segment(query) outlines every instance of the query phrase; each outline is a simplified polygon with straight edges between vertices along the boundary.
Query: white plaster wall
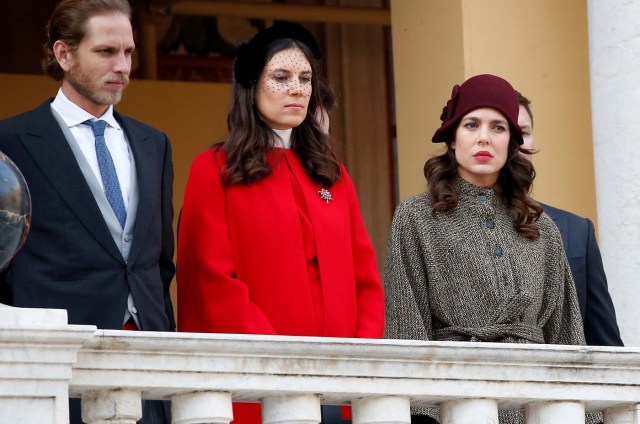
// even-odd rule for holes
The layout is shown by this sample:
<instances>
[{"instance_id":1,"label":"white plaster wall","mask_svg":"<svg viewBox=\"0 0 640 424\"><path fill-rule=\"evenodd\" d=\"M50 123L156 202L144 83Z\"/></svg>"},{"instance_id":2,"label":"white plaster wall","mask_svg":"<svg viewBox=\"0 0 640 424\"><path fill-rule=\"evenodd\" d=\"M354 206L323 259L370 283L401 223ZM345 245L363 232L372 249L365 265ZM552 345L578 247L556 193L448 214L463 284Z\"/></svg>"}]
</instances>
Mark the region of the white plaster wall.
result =
<instances>
[{"instance_id":1,"label":"white plaster wall","mask_svg":"<svg viewBox=\"0 0 640 424\"><path fill-rule=\"evenodd\" d=\"M599 241L623 340L627 346L640 346L640 328L638 321L640 306L640 293L638 289L640 276L640 26L640 2L625 0L588 0L589 40L594 151L599 232Z\"/></svg>"}]
</instances>

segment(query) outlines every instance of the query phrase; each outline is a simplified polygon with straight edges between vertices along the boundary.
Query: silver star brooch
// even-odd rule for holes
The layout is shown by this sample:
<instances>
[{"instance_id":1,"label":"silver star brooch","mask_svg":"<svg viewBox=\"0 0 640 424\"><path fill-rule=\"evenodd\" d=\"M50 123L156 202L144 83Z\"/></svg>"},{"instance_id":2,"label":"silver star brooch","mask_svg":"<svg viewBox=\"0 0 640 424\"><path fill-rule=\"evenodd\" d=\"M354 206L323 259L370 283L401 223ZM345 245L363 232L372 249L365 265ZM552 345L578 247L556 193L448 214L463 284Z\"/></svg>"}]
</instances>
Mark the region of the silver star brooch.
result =
<instances>
[{"instance_id":1,"label":"silver star brooch","mask_svg":"<svg viewBox=\"0 0 640 424\"><path fill-rule=\"evenodd\" d=\"M329 202L329 201L333 200L330 191L324 188L322 188L322 189L318 191L318 193L321 199L325 201L327 205Z\"/></svg>"}]
</instances>

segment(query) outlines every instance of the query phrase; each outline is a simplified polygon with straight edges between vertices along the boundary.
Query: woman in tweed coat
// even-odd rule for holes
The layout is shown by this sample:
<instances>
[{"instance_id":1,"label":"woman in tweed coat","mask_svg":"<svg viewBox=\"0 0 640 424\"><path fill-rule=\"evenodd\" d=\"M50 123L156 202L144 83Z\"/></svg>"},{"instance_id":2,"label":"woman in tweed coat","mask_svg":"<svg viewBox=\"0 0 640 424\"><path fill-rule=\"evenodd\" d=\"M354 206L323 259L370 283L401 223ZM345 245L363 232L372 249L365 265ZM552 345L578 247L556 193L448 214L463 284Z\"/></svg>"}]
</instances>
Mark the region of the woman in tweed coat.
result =
<instances>
[{"instance_id":1,"label":"woman in tweed coat","mask_svg":"<svg viewBox=\"0 0 640 424\"><path fill-rule=\"evenodd\" d=\"M384 281L386 304L385 338L427 340L532 343L586 344L574 285L558 229L529 194L535 172L531 163L521 157L522 134L517 123L519 105L515 91L507 81L492 75L479 75L454 88L441 117L442 123L431 141L446 143L446 153L427 160L424 169L428 190L404 201L396 208L388 247Z\"/></svg>"}]
</instances>

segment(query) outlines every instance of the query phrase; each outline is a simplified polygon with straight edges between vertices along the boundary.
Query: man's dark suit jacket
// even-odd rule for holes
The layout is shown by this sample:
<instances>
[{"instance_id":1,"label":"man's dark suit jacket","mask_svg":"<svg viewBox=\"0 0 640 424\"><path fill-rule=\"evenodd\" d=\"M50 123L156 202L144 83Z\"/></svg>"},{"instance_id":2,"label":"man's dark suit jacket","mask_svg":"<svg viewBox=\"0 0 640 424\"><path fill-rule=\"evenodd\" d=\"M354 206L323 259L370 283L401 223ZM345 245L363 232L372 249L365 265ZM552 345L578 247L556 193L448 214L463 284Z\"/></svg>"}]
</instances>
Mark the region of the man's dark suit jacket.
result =
<instances>
[{"instance_id":1,"label":"man's dark suit jacket","mask_svg":"<svg viewBox=\"0 0 640 424\"><path fill-rule=\"evenodd\" d=\"M584 326L587 345L616 346L623 346L616 319L614 306L609 293L601 256L595 237L594 227L590 220L551 206L543 205L544 210L553 220L561 232L564 247L575 283Z\"/></svg>"},{"instance_id":2,"label":"man's dark suit jacket","mask_svg":"<svg viewBox=\"0 0 640 424\"><path fill-rule=\"evenodd\" d=\"M173 216L172 195L173 172L170 143L164 134L142 123L113 112L125 133L135 160L139 194L139 202L128 262L124 260L113 239L90 189L60 126L52 114L49 99L36 109L0 122L0 149L15 162L23 174L30 190L32 201L32 222L26 242L9 267L0 277L0 301L14 306L25 307L67 309L70 324L90 324L102 329L122 329L128 294L132 292L142 329L146 331L174 331L175 325L169 287L175 272L173 261L174 243L172 225Z\"/></svg>"}]
</instances>

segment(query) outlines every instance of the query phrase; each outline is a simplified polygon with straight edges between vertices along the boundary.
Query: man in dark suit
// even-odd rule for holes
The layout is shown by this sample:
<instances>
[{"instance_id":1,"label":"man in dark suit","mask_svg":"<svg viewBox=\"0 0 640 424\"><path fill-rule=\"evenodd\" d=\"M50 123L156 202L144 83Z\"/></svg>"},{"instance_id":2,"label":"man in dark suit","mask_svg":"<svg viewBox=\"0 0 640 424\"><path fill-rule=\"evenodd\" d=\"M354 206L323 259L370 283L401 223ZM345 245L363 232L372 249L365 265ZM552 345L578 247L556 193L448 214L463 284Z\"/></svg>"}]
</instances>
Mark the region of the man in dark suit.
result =
<instances>
[{"instance_id":1,"label":"man in dark suit","mask_svg":"<svg viewBox=\"0 0 640 424\"><path fill-rule=\"evenodd\" d=\"M173 261L174 246L172 193L173 173L170 142L163 133L114 111L113 105L118 103L129 80L132 54L135 47L130 19L131 11L127 0L62 0L56 7L48 23L43 65L46 73L62 83L57 95L33 110L0 122L0 149L15 162L22 172L30 189L33 209L30 233L22 249L0 278L0 299L13 306L66 309L71 324L91 324L104 329L126 329L152 331L174 331L175 325L169 287L175 272ZM143 408L145 422L168 422L164 409L157 403L145 402ZM79 422L78 408L71 408L72 422Z\"/></svg>"},{"instance_id":2,"label":"man in dark suit","mask_svg":"<svg viewBox=\"0 0 640 424\"><path fill-rule=\"evenodd\" d=\"M543 205L544 210L553 220L560 230L565 250L576 286L584 328L586 340L589 345L614 346L623 346L616 319L614 306L609 293L601 256L595 237L594 227L590 220L551 206ZM523 132L524 148L532 150L534 146L533 129L533 117L529 100L518 92L520 107L518 123Z\"/></svg>"}]
</instances>

